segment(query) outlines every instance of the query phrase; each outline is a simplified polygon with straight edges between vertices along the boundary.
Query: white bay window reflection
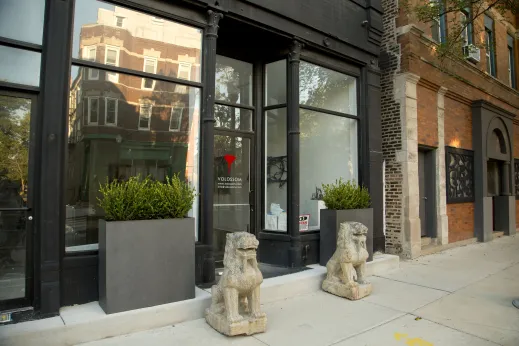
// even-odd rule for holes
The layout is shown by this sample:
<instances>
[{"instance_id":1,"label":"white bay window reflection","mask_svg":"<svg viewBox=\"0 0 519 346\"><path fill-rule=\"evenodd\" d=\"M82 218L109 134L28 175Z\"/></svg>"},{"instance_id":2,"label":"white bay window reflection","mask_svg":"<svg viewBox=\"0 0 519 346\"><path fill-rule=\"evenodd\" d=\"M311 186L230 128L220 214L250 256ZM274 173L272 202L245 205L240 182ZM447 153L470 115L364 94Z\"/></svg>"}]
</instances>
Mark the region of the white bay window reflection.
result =
<instances>
[{"instance_id":1,"label":"white bay window reflection","mask_svg":"<svg viewBox=\"0 0 519 346\"><path fill-rule=\"evenodd\" d=\"M119 48L117 47L107 46L105 52L105 64L111 66L118 66L119 64ZM119 82L118 81L118 74L113 72L107 72L106 75L106 80L115 83Z\"/></svg>"},{"instance_id":2,"label":"white bay window reflection","mask_svg":"<svg viewBox=\"0 0 519 346\"><path fill-rule=\"evenodd\" d=\"M171 110L170 121L169 130L172 131L180 131L182 122L182 116L184 111L184 107L182 104L178 104L173 106Z\"/></svg>"},{"instance_id":3,"label":"white bay window reflection","mask_svg":"<svg viewBox=\"0 0 519 346\"><path fill-rule=\"evenodd\" d=\"M138 125L139 130L150 130L152 112L153 110L153 106L150 102L145 102L140 104L139 115L139 127Z\"/></svg>"},{"instance_id":4,"label":"white bay window reflection","mask_svg":"<svg viewBox=\"0 0 519 346\"><path fill-rule=\"evenodd\" d=\"M358 181L358 151L357 147L358 139L357 99L356 78L347 75L305 62L301 62L300 69L300 196L300 215L309 215L309 230L320 230L320 209L325 208L322 198L322 184L332 183L339 179Z\"/></svg>"},{"instance_id":5,"label":"white bay window reflection","mask_svg":"<svg viewBox=\"0 0 519 346\"><path fill-rule=\"evenodd\" d=\"M144 58L144 65L143 70L144 72L153 74L156 73L157 61L155 58ZM146 78L142 78L142 89L145 89L150 90L154 89L155 83L153 79Z\"/></svg>"},{"instance_id":6,"label":"white bay window reflection","mask_svg":"<svg viewBox=\"0 0 519 346\"><path fill-rule=\"evenodd\" d=\"M105 98L105 125L111 125L116 126L117 124L118 102L118 99L109 98Z\"/></svg>"}]
</instances>

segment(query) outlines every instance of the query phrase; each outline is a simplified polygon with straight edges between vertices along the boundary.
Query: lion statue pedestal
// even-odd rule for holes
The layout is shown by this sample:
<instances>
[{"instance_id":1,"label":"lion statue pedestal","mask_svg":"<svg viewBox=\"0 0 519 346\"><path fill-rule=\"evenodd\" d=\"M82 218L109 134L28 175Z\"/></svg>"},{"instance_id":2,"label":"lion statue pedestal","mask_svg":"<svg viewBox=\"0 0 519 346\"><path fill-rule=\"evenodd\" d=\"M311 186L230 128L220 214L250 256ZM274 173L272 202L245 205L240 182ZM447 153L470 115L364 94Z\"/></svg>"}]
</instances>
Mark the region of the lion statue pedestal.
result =
<instances>
[{"instance_id":1,"label":"lion statue pedestal","mask_svg":"<svg viewBox=\"0 0 519 346\"><path fill-rule=\"evenodd\" d=\"M224 271L217 285L212 286L212 304L206 311L205 317L208 324L221 333L230 336L245 334L249 335L266 331L267 318L265 314L260 311L260 285L264 279L258 267L256 256L256 251L259 243L255 236L246 232L236 232L226 234L226 243L224 257Z\"/></svg>"},{"instance_id":2,"label":"lion statue pedestal","mask_svg":"<svg viewBox=\"0 0 519 346\"><path fill-rule=\"evenodd\" d=\"M352 300L357 300L367 296L372 293L372 285L365 280L365 271L366 261L369 256L366 246L367 227L360 223L356 222L342 222L337 235L337 247L334 254L327 264L327 275L322 285L323 290L333 294L339 296Z\"/></svg>"}]
</instances>

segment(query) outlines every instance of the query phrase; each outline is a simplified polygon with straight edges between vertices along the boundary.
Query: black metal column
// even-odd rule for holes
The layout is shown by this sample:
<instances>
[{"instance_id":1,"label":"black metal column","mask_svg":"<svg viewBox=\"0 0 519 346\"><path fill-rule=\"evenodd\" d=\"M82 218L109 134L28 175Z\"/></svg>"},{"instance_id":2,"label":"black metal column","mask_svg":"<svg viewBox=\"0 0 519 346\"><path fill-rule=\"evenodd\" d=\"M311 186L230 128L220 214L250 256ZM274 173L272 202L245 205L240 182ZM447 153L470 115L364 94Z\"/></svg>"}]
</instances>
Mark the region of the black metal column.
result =
<instances>
[{"instance_id":1,"label":"black metal column","mask_svg":"<svg viewBox=\"0 0 519 346\"><path fill-rule=\"evenodd\" d=\"M298 267L302 266L302 260L301 237L299 229L300 178L300 174L299 170L300 166L299 145L300 130L299 119L299 75L300 55L303 44L295 39L291 44L289 54L287 76L287 127L288 131L287 142L287 150L288 180L287 189L288 187L287 228L290 238L289 261L290 267Z\"/></svg>"},{"instance_id":2,"label":"black metal column","mask_svg":"<svg viewBox=\"0 0 519 346\"><path fill-rule=\"evenodd\" d=\"M360 156L360 161L363 165L361 169L363 175L359 181L368 188L371 195L371 206L373 209L373 227L372 234L368 241L373 243L367 245L372 246L371 258L373 252L380 251L385 252L385 239L383 227L384 223L383 168L382 140L381 117L380 119L381 109L380 70L376 59L371 59L370 63L363 70L363 81L361 97L361 128L357 134L361 137Z\"/></svg>"},{"instance_id":3,"label":"black metal column","mask_svg":"<svg viewBox=\"0 0 519 346\"><path fill-rule=\"evenodd\" d=\"M202 177L200 189L201 193L201 234L202 242L208 246L208 250L204 255L203 268L203 282L208 283L215 281L215 263L213 246L213 207L214 173L213 167L214 161L214 111L216 60L216 50L218 26L219 20L224 16L220 13L210 10L208 12L208 25L205 31L205 36L203 54L203 65L204 81L203 98L202 131L202 148L201 152L202 158L201 167Z\"/></svg>"},{"instance_id":4,"label":"black metal column","mask_svg":"<svg viewBox=\"0 0 519 346\"><path fill-rule=\"evenodd\" d=\"M66 127L70 61L73 1L53 0L47 0L44 34L43 39L42 69L41 117L41 146L39 150L41 157L40 193L35 210L35 222L37 238L39 242L39 255L37 261L40 267L36 269L36 276L39 280L35 284L35 290L38 297L37 307L42 315L50 315L58 313L60 306L60 258L64 248L62 238L64 234L65 208L64 202L65 160L65 153L67 134Z\"/></svg>"}]
</instances>

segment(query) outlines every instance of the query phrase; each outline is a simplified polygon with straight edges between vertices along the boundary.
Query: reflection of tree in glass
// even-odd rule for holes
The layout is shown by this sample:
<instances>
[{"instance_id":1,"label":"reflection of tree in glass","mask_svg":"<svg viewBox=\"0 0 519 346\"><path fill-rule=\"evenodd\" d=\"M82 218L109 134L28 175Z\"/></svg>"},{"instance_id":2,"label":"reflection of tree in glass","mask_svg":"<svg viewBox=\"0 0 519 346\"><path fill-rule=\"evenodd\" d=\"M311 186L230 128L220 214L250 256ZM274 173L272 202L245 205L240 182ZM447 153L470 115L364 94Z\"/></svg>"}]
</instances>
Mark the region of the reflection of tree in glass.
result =
<instances>
[{"instance_id":1,"label":"reflection of tree in glass","mask_svg":"<svg viewBox=\"0 0 519 346\"><path fill-rule=\"evenodd\" d=\"M248 104L247 100L242 99L248 96L246 92L243 92L243 88L248 90L250 88L248 76L231 66L218 63L216 65L216 75L215 100L226 101L234 104L240 102L238 103ZM233 129L240 129L240 110L233 107L229 107L220 105L216 105L214 114L216 123L215 126Z\"/></svg>"},{"instance_id":2,"label":"reflection of tree in glass","mask_svg":"<svg viewBox=\"0 0 519 346\"><path fill-rule=\"evenodd\" d=\"M349 104L348 91L352 82L349 76L327 69L318 66L303 62L300 66L300 102L301 104L324 109L333 109L340 112L348 113ZM321 116L314 112L305 112L301 111L300 116L301 128L306 130L300 134L304 138L320 132L318 128L319 124L316 117ZM339 101L339 104L330 105L330 103Z\"/></svg>"},{"instance_id":3,"label":"reflection of tree in glass","mask_svg":"<svg viewBox=\"0 0 519 346\"><path fill-rule=\"evenodd\" d=\"M28 176L28 162L29 146L30 124L30 100L21 98L0 96L0 176L19 183L21 187L20 193L24 198Z\"/></svg>"}]
</instances>

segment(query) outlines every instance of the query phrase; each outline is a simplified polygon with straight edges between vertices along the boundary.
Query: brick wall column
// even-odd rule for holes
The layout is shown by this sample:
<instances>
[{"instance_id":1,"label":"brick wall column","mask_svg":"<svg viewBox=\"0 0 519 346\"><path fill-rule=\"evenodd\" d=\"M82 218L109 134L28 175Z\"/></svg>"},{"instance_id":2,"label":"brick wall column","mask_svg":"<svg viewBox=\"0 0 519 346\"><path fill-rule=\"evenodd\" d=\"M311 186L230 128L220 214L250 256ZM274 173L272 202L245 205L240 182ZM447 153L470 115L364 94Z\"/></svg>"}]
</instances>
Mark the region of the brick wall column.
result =
<instances>
[{"instance_id":1,"label":"brick wall column","mask_svg":"<svg viewBox=\"0 0 519 346\"><path fill-rule=\"evenodd\" d=\"M443 245L448 243L448 219L446 207L446 178L445 155L444 117L445 92L446 94L448 88L442 87L439 88L437 95L438 143L438 148L436 151L436 196L437 238L436 240L438 245Z\"/></svg>"},{"instance_id":2,"label":"brick wall column","mask_svg":"<svg viewBox=\"0 0 519 346\"><path fill-rule=\"evenodd\" d=\"M400 238L402 247L402 256L409 258L414 258L420 255L421 249L421 228L419 214L419 207L420 203L419 192L418 161L417 108L417 84L420 77L411 73L404 73L396 76L394 86L394 91L395 99L400 105L401 132L402 140L401 150L396 152L396 161L401 163L403 180L402 183L402 213Z\"/></svg>"}]
</instances>

